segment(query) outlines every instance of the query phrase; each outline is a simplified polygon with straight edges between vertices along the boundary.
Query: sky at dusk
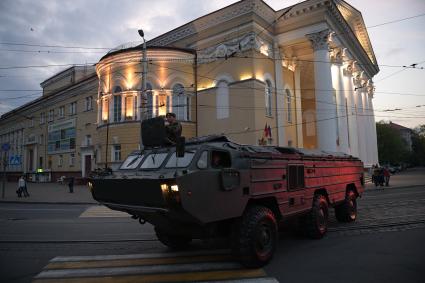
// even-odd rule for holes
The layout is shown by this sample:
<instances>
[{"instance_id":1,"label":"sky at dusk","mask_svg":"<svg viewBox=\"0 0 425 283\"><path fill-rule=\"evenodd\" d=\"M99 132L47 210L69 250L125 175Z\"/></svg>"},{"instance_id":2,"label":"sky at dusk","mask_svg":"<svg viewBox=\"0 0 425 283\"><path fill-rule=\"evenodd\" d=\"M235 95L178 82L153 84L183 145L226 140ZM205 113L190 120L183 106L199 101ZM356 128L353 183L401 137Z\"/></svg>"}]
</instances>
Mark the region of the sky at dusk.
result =
<instances>
[{"instance_id":1,"label":"sky at dusk","mask_svg":"<svg viewBox=\"0 0 425 283\"><path fill-rule=\"evenodd\" d=\"M201 16L236 2L228 0L155 0L121 0L117 1L91 0L56 1L50 0L28 1L18 0L1 0L0 5L0 115L41 96L41 82L73 64L95 64L110 49L124 43L140 41L137 30L143 28L147 40L151 39ZM425 69L419 69L425 66L425 0L348 0L348 2L362 13L377 60L381 70L374 78L376 92L373 100L375 111L376 121L387 120L409 127L425 124ZM276 10L287 7L301 1L267 0L266 3ZM3 43L22 43L26 44L77 47L95 47L100 49L89 49L8 45ZM418 64L415 69L394 66L407 66L413 64ZM28 67L28 66L60 65L45 67ZM401 109L396 111L387 110Z\"/></svg>"}]
</instances>

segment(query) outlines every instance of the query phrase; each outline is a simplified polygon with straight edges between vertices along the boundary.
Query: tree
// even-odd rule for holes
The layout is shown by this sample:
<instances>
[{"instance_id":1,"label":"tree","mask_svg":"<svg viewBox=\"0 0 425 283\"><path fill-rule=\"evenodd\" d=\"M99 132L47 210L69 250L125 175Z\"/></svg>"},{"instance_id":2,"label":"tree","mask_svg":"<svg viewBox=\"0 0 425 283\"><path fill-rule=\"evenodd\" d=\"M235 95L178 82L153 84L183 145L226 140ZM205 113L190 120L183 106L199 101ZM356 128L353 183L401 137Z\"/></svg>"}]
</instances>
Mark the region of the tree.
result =
<instances>
[{"instance_id":1,"label":"tree","mask_svg":"<svg viewBox=\"0 0 425 283\"><path fill-rule=\"evenodd\" d=\"M413 165L420 166L424 166L425 164L425 124L419 126L414 129L414 133L412 137L412 148L413 152L411 161Z\"/></svg>"},{"instance_id":2,"label":"tree","mask_svg":"<svg viewBox=\"0 0 425 283\"><path fill-rule=\"evenodd\" d=\"M376 124L377 137L379 162L382 164L388 164L386 163L394 164L402 162L409 162L411 155L406 145L405 141L401 138L400 134L397 130L393 128L387 123L381 121Z\"/></svg>"}]
</instances>

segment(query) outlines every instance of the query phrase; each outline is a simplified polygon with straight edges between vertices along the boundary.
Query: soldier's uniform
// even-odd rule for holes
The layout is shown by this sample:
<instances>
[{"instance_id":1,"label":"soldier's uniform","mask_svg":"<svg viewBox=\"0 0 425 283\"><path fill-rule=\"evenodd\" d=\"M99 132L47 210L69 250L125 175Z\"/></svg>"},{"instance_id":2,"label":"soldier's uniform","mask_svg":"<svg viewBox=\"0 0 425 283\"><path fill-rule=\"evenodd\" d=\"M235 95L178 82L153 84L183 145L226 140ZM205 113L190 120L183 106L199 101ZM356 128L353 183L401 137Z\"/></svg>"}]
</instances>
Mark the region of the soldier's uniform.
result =
<instances>
[{"instance_id":1,"label":"soldier's uniform","mask_svg":"<svg viewBox=\"0 0 425 283\"><path fill-rule=\"evenodd\" d=\"M174 144L178 142L177 141L178 137L180 137L182 132L182 127L180 123L178 122L174 122L174 123L167 125L166 128L167 139L169 142Z\"/></svg>"}]
</instances>

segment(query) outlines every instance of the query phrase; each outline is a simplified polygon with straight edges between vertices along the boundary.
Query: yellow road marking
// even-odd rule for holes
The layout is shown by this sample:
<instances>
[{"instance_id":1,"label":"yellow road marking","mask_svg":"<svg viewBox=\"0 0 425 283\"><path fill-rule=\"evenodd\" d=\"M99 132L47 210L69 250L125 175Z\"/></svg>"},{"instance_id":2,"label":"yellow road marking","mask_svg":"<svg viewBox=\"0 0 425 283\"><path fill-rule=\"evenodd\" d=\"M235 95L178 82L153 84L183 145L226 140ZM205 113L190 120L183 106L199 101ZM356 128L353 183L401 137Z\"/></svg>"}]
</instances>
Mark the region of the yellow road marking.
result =
<instances>
[{"instance_id":1,"label":"yellow road marking","mask_svg":"<svg viewBox=\"0 0 425 283\"><path fill-rule=\"evenodd\" d=\"M216 271L202 272L181 273L163 274L142 275L122 276L92 277L60 279L43 279L32 281L35 283L49 283L53 282L64 283L101 283L105 282L107 283L112 282L117 283L138 282L142 282L146 283L151 282L184 282L189 281L212 280L237 279L242 278L248 278L263 277L266 275L263 269L239 269L237 270Z\"/></svg>"},{"instance_id":2,"label":"yellow road marking","mask_svg":"<svg viewBox=\"0 0 425 283\"><path fill-rule=\"evenodd\" d=\"M89 261L67 262L52 262L47 265L44 269L66 269L87 268L116 267L146 265L171 264L186 263L199 262L226 261L234 259L231 254L222 254L220 255L206 255L186 257L162 258L143 258L139 259L119 260L93 260Z\"/></svg>"}]
</instances>

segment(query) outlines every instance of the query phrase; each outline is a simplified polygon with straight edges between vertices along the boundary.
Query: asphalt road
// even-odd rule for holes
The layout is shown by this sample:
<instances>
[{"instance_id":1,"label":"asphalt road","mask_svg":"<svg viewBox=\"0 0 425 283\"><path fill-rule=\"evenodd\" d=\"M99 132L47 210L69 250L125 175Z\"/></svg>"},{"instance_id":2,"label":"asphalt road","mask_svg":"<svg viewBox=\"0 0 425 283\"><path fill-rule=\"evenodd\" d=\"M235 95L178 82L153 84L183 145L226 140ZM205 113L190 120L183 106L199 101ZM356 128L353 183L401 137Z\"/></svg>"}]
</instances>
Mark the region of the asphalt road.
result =
<instances>
[{"instance_id":1,"label":"asphalt road","mask_svg":"<svg viewBox=\"0 0 425 283\"><path fill-rule=\"evenodd\" d=\"M303 282L320 281L333 282L423 282L425 266L425 188L414 187L410 188L369 191L359 201L359 217L357 223L341 224L332 219L328 235L322 240L310 240L295 235L287 230L282 233L275 256L271 263L253 275L264 273L268 276L276 278L279 282ZM207 243L196 241L190 249L197 255L190 258L176 257L157 241L150 225L141 225L127 216L95 206L81 205L14 204L1 203L0 208L0 282L29 282L48 265L50 260L59 256L84 256L105 255L144 256L155 254L161 257L165 255L178 264L188 261L184 268L207 268L214 276L218 271L229 276L237 276L229 270L234 263L229 262L228 258L206 258L205 254L216 248L226 248L225 243L219 241ZM171 266L159 261L151 264L162 268L158 273L165 273ZM135 265L135 262L127 263L120 258L109 264L120 265ZM215 265L205 264L206 261L218 261ZM140 277L128 277L140 281ZM74 257L63 260L76 260ZM116 269L108 268L111 273Z\"/></svg>"}]
</instances>

